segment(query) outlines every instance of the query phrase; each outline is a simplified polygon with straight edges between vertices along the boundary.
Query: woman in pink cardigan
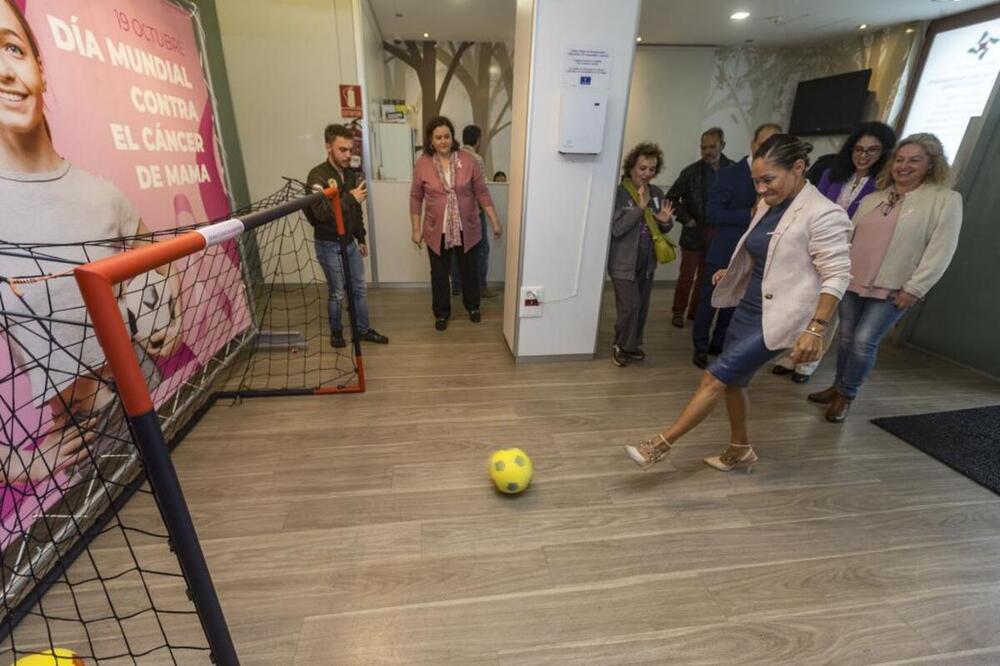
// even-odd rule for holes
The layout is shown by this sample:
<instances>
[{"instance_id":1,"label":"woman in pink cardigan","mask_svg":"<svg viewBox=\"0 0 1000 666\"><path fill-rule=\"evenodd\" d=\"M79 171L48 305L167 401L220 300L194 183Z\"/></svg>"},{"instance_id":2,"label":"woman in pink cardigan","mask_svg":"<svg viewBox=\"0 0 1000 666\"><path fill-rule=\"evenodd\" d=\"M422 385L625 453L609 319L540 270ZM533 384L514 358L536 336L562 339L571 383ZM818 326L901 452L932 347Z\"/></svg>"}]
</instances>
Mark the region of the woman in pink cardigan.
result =
<instances>
[{"instance_id":1,"label":"woman in pink cardigan","mask_svg":"<svg viewBox=\"0 0 1000 666\"><path fill-rule=\"evenodd\" d=\"M463 303L473 323L481 322L479 289L474 257L470 251L481 241L480 205L489 220L495 237L500 238L502 229L479 164L470 154L463 154L454 138L454 126L448 118L439 115L428 122L424 136L424 151L415 164L412 181L410 210L412 231L411 240L419 249L426 241L430 263L435 327L439 332L446 329L451 313L449 286L449 270L452 252L456 255L463 282Z\"/></svg>"}]
</instances>

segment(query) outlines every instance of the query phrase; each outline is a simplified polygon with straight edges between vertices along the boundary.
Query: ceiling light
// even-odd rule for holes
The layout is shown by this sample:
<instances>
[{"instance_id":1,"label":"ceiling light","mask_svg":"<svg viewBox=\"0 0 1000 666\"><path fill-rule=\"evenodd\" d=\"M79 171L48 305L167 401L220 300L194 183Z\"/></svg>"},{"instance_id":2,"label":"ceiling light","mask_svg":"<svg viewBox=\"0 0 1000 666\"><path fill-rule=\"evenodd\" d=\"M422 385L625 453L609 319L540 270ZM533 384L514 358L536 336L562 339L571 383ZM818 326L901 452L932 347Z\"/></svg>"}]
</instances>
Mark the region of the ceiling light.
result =
<instances>
[{"instance_id":1,"label":"ceiling light","mask_svg":"<svg viewBox=\"0 0 1000 666\"><path fill-rule=\"evenodd\" d=\"M905 33L907 34L911 34L915 32L915 28L911 27L909 27L905 29Z\"/></svg>"},{"instance_id":2,"label":"ceiling light","mask_svg":"<svg viewBox=\"0 0 1000 666\"><path fill-rule=\"evenodd\" d=\"M639 35L636 39L637 42L642 42L643 40L644 39L640 36Z\"/></svg>"},{"instance_id":3,"label":"ceiling light","mask_svg":"<svg viewBox=\"0 0 1000 666\"><path fill-rule=\"evenodd\" d=\"M868 27L868 25L866 24L860 24L858 27L859 30L866 30Z\"/></svg>"},{"instance_id":4,"label":"ceiling light","mask_svg":"<svg viewBox=\"0 0 1000 666\"><path fill-rule=\"evenodd\" d=\"M742 20L749 19L750 13L746 11L738 11L730 15L730 20L738 20L736 21Z\"/></svg>"},{"instance_id":5,"label":"ceiling light","mask_svg":"<svg viewBox=\"0 0 1000 666\"><path fill-rule=\"evenodd\" d=\"M426 39L427 38L429 38L429 33L425 33L427 32L423 33L423 37Z\"/></svg>"}]
</instances>

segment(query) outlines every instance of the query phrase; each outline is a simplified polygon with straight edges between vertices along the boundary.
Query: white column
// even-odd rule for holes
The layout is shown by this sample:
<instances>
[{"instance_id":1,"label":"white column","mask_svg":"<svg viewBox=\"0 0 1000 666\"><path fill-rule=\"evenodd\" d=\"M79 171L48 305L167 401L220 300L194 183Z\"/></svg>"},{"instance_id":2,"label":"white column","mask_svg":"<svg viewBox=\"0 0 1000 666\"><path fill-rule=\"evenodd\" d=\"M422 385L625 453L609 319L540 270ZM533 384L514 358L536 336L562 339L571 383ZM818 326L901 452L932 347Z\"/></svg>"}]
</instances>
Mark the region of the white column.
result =
<instances>
[{"instance_id":1,"label":"white column","mask_svg":"<svg viewBox=\"0 0 1000 666\"><path fill-rule=\"evenodd\" d=\"M559 357L591 357L595 349L614 195L619 176L623 136L641 0L518 0L517 6L512 123L511 169L507 249L504 336L518 361ZM567 52L571 49L585 49L607 54L610 68L607 76L592 75L589 86L607 92L607 115L603 130L603 146L597 155L575 155L559 153L560 105L571 84L587 83L567 76ZM541 317L526 317L522 297L525 288L542 287Z\"/></svg>"}]
</instances>

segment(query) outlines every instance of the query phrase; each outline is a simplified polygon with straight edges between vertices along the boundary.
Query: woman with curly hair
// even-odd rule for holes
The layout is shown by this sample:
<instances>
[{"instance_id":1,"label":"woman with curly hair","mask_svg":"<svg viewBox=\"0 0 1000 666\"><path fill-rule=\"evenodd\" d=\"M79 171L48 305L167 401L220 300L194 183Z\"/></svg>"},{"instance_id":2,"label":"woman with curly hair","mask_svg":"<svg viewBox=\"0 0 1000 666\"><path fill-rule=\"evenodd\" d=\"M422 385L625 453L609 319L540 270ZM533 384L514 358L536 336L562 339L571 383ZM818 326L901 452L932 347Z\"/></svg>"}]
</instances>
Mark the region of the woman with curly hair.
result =
<instances>
[{"instance_id":1,"label":"woman with curly hair","mask_svg":"<svg viewBox=\"0 0 1000 666\"><path fill-rule=\"evenodd\" d=\"M810 401L828 405L826 420L842 423L861 387L874 366L880 342L911 306L923 298L943 275L956 250L962 223L962 196L949 187L950 170L942 145L934 134L920 133L911 135L899 143L877 181L877 190L862 200L853 220L854 228L851 251L852 279L839 308L841 326L835 381L829 389L807 396Z\"/></svg>"},{"instance_id":2,"label":"woman with curly hair","mask_svg":"<svg viewBox=\"0 0 1000 666\"><path fill-rule=\"evenodd\" d=\"M634 147L624 159L622 180L617 189L611 224L611 238L609 251L608 270L614 287L616 311L612 360L616 366L623 367L631 361L641 361L646 357L641 348L643 341L643 330L648 313L653 279L657 265L653 247L651 224L655 224L663 235L672 228L673 207L659 187L651 184L651 180L660 172L663 164L663 153L657 144L643 142Z\"/></svg>"},{"instance_id":3,"label":"woman with curly hair","mask_svg":"<svg viewBox=\"0 0 1000 666\"><path fill-rule=\"evenodd\" d=\"M846 210L849 216L853 216L862 200L875 190L876 178L883 168L896 142L896 134L892 128L880 122L867 122L859 125L846 140L835 157L831 167L822 171L817 186L820 192ZM772 371L777 375L791 375L791 380L796 383L806 383L818 367L822 358L832 343L837 328L834 321L827 330L820 359L810 363L794 364L786 354L780 358Z\"/></svg>"}]
</instances>

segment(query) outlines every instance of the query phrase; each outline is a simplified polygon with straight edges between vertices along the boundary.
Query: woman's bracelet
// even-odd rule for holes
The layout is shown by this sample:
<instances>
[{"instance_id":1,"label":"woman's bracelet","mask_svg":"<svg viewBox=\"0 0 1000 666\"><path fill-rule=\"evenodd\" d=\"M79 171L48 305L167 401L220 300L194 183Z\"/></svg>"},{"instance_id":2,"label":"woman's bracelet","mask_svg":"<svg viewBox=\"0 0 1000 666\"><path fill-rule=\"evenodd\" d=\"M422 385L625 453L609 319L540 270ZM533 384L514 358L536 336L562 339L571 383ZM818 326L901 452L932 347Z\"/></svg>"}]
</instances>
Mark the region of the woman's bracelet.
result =
<instances>
[{"instance_id":1,"label":"woman's bracelet","mask_svg":"<svg viewBox=\"0 0 1000 666\"><path fill-rule=\"evenodd\" d=\"M829 322L823 319L817 318L819 317L814 317L811 321L810 323L816 323L825 327L829 326Z\"/></svg>"},{"instance_id":2,"label":"woman's bracelet","mask_svg":"<svg viewBox=\"0 0 1000 666\"><path fill-rule=\"evenodd\" d=\"M804 330L804 332L819 338L823 338L824 336L820 333L818 333L807 328L807 329Z\"/></svg>"}]
</instances>

